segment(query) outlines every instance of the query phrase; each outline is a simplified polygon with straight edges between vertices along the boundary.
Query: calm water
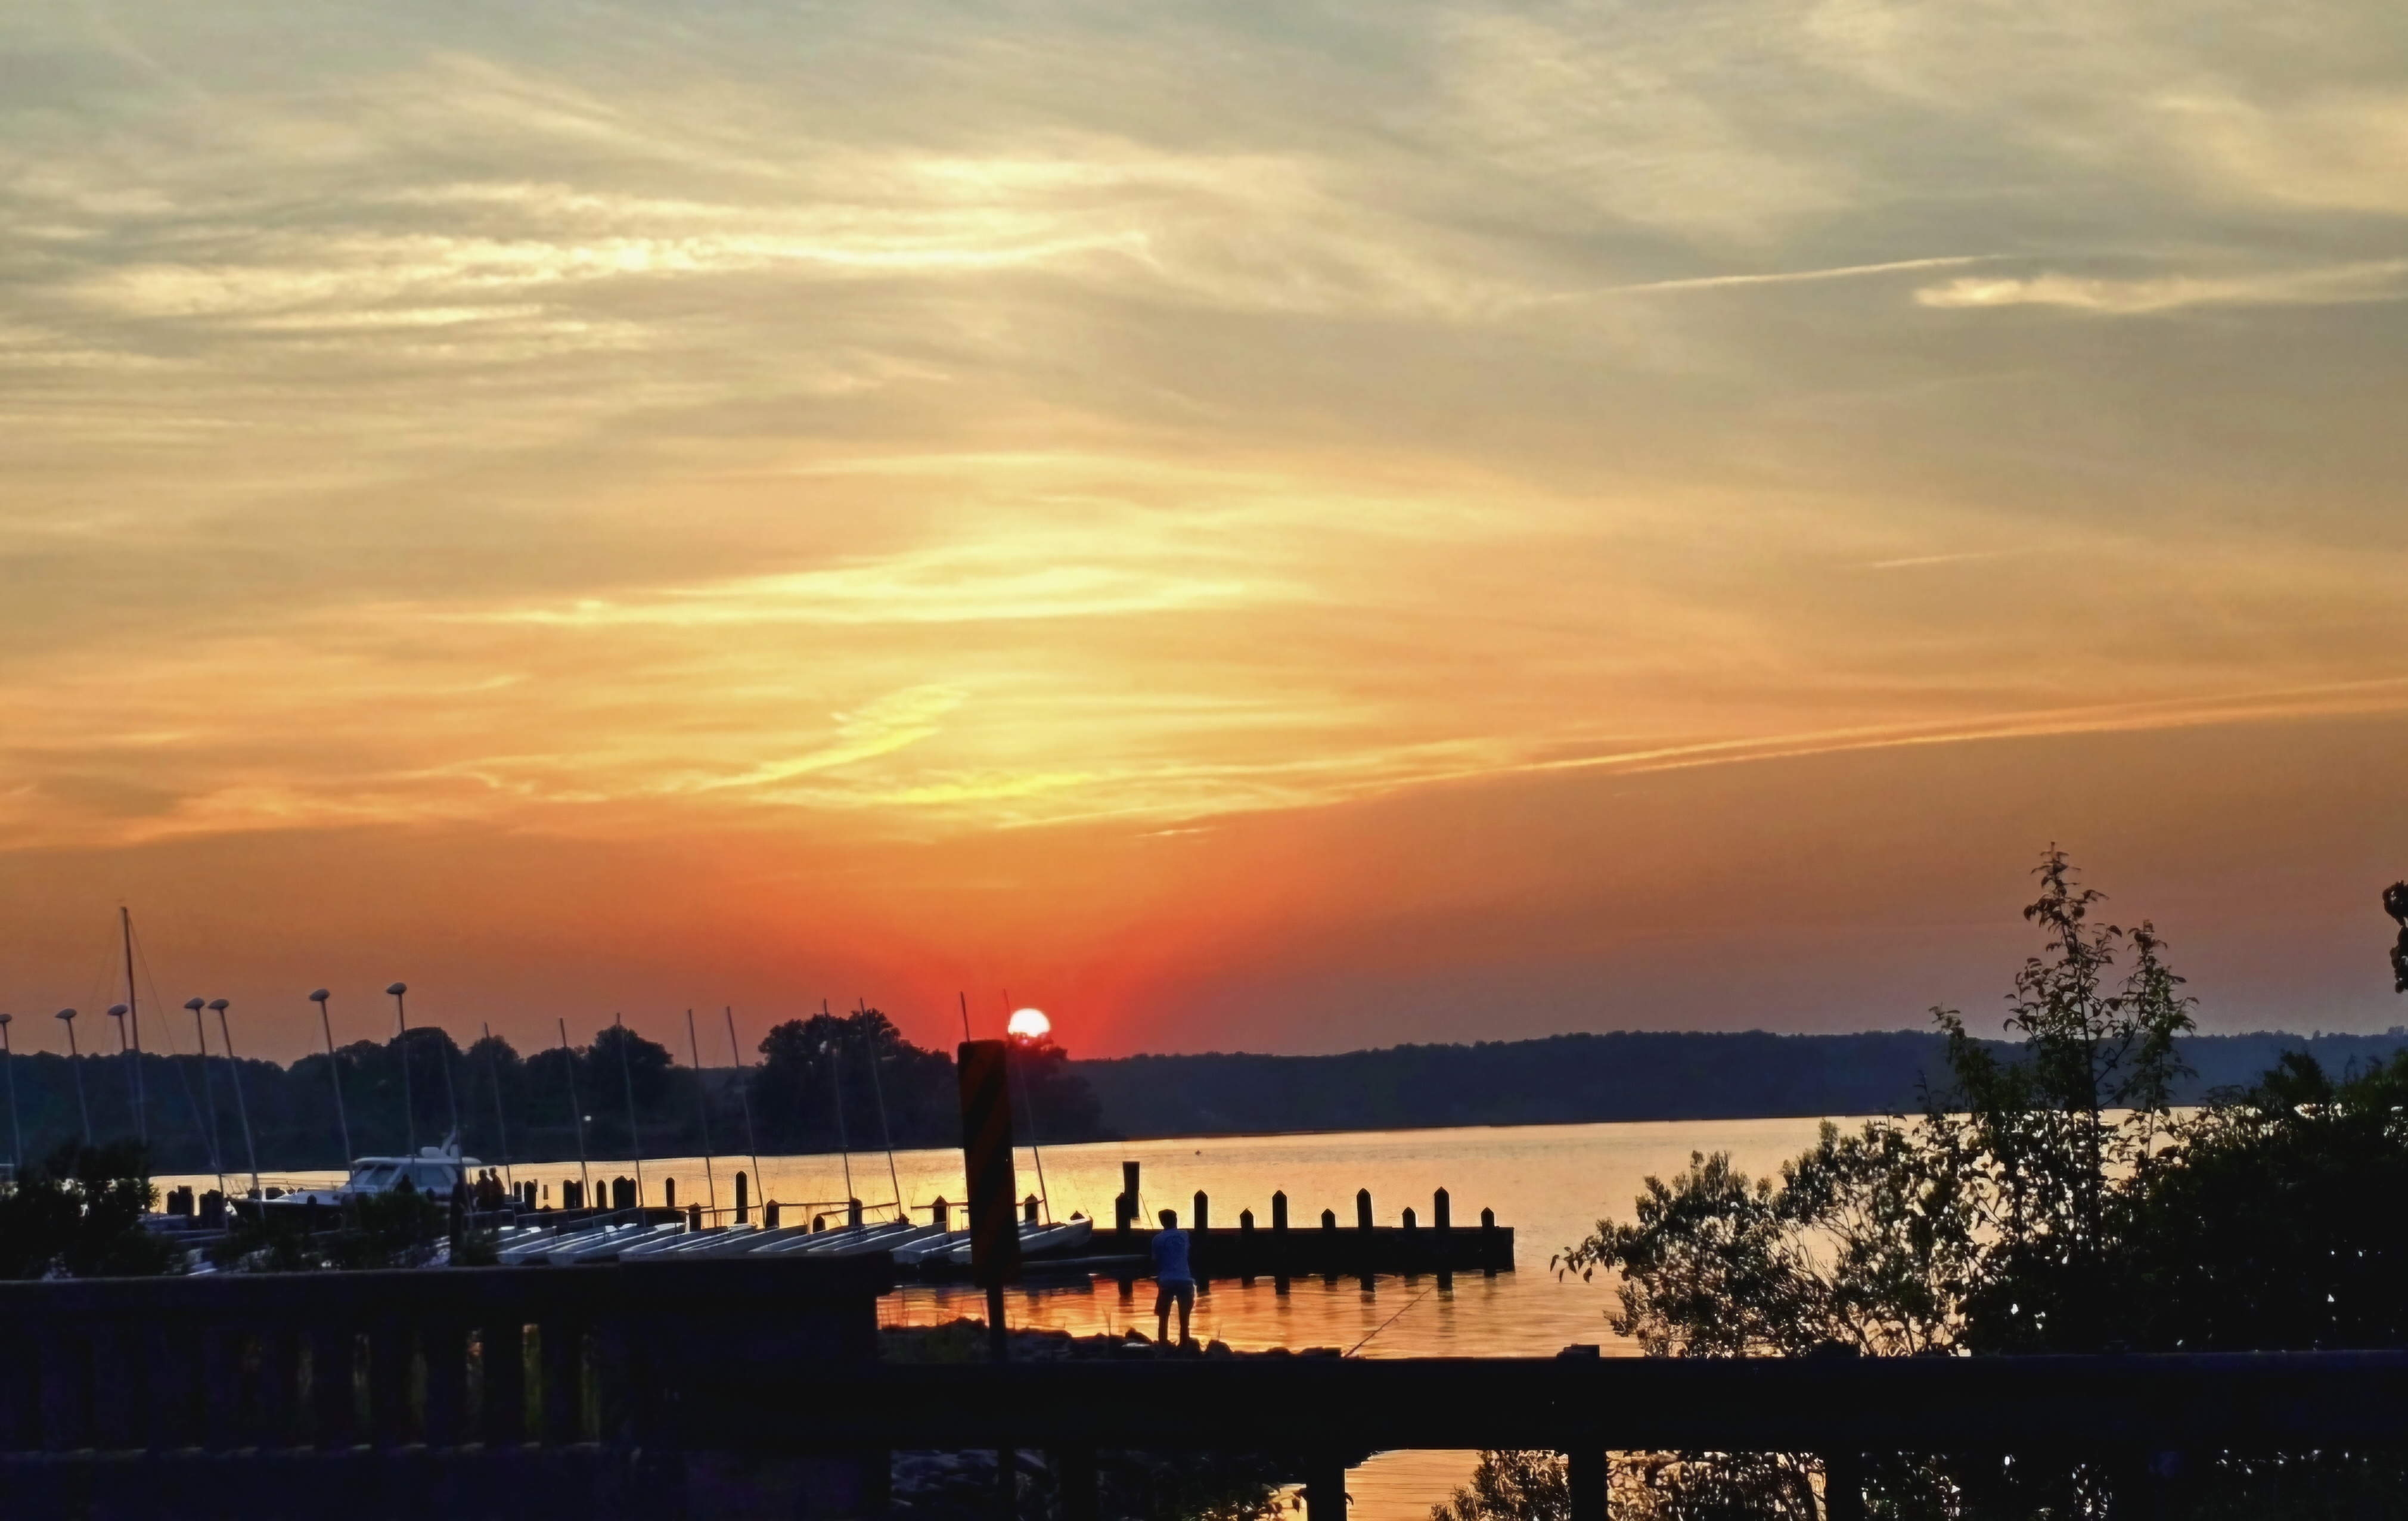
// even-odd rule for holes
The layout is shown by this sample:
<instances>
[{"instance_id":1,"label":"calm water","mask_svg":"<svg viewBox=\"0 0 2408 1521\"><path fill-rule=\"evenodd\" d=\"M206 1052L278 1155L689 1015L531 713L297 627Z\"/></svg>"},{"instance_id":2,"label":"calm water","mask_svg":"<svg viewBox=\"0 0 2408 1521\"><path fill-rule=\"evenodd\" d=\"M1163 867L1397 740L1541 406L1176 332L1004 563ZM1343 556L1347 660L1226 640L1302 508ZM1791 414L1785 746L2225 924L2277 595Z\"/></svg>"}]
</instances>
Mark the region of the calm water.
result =
<instances>
[{"instance_id":1,"label":"calm water","mask_svg":"<svg viewBox=\"0 0 2408 1521\"><path fill-rule=\"evenodd\" d=\"M1111 1219L1125 1160L1140 1162L1145 1212L1170 1206L1191 1224L1194 1192L1207 1191L1215 1226L1234 1226L1242 1208L1268 1226L1271 1193L1285 1190L1294 1227L1312 1227L1326 1207L1351 1225L1356 1189L1370 1189L1377 1223L1394 1225L1409 1204L1427 1225L1433 1190L1448 1189L1456 1225L1476 1224L1483 1207L1516 1230L1516 1272L1459 1276L1450 1292L1427 1280L1380 1279L1368 1294L1355 1280L1297 1279L1283 1297L1265 1278L1250 1288L1222 1281L1198 1299L1194 1334L1240 1348L1335 1346L1363 1356L1549 1356L1570 1342L1599 1342L1609 1355L1636 1353L1607 1328L1612 1289L1548 1273L1548 1256L1589 1232L1601 1214L1627 1220L1645 1176L1681 1170L1692 1152L1728 1151L1743 1169L1767 1172L1813 1141L1816 1120L1758 1120L1472 1129L1105 1143L1045 1148L1041 1161L1054 1215ZM1377 1456L1349 1479L1357 1521L1417 1521L1469 1472L1470 1454L1416 1453ZM1087 1332L1153 1327L1151 1284L1140 1282L1128 1299L1107 1280L1089 1287L1015 1291L1010 1305L1014 1323ZM849 1186L839 1157L762 1157L768 1196L782 1201L888 1200L896 1193L884 1153L854 1155ZM643 1168L647 1201L659 1202L664 1179L675 1178L680 1201L731 1198L735 1171L754 1171L750 1157L649 1159ZM965 1193L958 1151L897 1152L891 1174L912 1206ZM976 1288L911 1286L892 1295L882 1312L887 1323L923 1325L985 1312ZM552 1186L578 1174L572 1163L517 1169ZM591 1164L595 1179L633 1171L623 1160ZM1026 1150L1018 1154L1023 1193L1038 1186Z\"/></svg>"}]
</instances>

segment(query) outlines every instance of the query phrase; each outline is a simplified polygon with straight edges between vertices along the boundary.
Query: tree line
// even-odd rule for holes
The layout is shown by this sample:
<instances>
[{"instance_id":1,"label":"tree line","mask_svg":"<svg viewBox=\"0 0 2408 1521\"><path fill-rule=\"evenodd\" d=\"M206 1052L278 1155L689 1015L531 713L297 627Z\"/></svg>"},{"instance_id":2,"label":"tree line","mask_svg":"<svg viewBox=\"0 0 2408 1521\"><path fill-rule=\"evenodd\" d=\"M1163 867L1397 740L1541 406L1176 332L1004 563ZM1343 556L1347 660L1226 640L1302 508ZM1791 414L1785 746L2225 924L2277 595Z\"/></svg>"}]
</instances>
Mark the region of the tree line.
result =
<instances>
[{"instance_id":1,"label":"tree line","mask_svg":"<svg viewBox=\"0 0 2408 1521\"><path fill-rule=\"evenodd\" d=\"M617 1024L597 1030L588 1044L523 1054L496 1035L462 1046L439 1026L422 1026L382 1042L362 1040L284 1066L260 1059L199 1058L146 1053L140 1059L139 1124L133 1056L33 1054L14 1057L15 1099L28 1164L86 1136L106 1144L142 1137L153 1173L249 1172L253 1147L262 1173L342 1168L346 1121L352 1157L440 1143L457 1119L465 1151L487 1162L542 1163L648 1155L735 1155L756 1147L764 1155L959 1145L956 1065L951 1053L915 1046L879 1010L785 1021L767 1032L747 1068L697 1069L676 1063L669 1049ZM1014 1042L1016 1073L1043 1143L1109 1139L1095 1094L1051 1039Z\"/></svg>"}]
</instances>

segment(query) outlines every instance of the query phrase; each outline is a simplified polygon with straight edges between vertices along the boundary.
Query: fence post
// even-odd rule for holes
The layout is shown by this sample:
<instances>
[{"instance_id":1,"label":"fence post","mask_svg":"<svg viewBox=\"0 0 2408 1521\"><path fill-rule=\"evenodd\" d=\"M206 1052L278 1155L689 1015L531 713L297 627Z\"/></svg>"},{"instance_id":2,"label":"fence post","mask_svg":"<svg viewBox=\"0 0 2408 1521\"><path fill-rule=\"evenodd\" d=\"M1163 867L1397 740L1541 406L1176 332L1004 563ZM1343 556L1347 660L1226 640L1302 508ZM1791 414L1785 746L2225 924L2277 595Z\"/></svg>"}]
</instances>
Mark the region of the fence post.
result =
<instances>
[{"instance_id":1,"label":"fence post","mask_svg":"<svg viewBox=\"0 0 2408 1521\"><path fill-rule=\"evenodd\" d=\"M490 1448L523 1442L525 1431L525 1327L519 1312L487 1311L480 1333L483 1383L480 1417L482 1439Z\"/></svg>"},{"instance_id":2,"label":"fence post","mask_svg":"<svg viewBox=\"0 0 2408 1521\"><path fill-rule=\"evenodd\" d=\"M1345 1521L1347 1501L1345 1490L1346 1464L1342 1456L1324 1455L1310 1459L1307 1465L1305 1485L1307 1521Z\"/></svg>"},{"instance_id":3,"label":"fence post","mask_svg":"<svg viewBox=\"0 0 2408 1521\"><path fill-rule=\"evenodd\" d=\"M1566 1452L1570 1521L1607 1521L1607 1462L1603 1451L1584 1444Z\"/></svg>"},{"instance_id":4,"label":"fence post","mask_svg":"<svg viewBox=\"0 0 2408 1521\"><path fill-rule=\"evenodd\" d=\"M1824 1500L1825 1521L1865 1521L1866 1514L1863 1495L1863 1467L1861 1456L1854 1453L1832 1453L1824 1456L1825 1484Z\"/></svg>"},{"instance_id":5,"label":"fence post","mask_svg":"<svg viewBox=\"0 0 2408 1521\"><path fill-rule=\"evenodd\" d=\"M1092 1449L1075 1448L1054 1452L1052 1456L1054 1468L1057 1476L1063 1521L1101 1521L1101 1513L1096 1454Z\"/></svg>"}]
</instances>

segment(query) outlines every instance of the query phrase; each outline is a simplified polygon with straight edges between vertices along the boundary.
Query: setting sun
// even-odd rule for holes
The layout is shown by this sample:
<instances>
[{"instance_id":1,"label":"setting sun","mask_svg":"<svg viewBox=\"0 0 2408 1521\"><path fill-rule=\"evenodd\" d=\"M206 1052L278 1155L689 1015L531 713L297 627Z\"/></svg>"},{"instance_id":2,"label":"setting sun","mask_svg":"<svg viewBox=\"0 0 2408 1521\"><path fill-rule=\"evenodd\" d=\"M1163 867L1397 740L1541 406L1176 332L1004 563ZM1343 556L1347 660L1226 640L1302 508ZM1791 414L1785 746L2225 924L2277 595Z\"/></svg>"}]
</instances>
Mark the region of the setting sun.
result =
<instances>
[{"instance_id":1,"label":"setting sun","mask_svg":"<svg viewBox=\"0 0 2408 1521\"><path fill-rule=\"evenodd\" d=\"M1041 1039L1051 1032L1051 1025L1048 1016L1042 1012L1034 1008L1024 1008L1012 1012L1008 1023L1008 1033L1014 1037L1030 1040Z\"/></svg>"}]
</instances>

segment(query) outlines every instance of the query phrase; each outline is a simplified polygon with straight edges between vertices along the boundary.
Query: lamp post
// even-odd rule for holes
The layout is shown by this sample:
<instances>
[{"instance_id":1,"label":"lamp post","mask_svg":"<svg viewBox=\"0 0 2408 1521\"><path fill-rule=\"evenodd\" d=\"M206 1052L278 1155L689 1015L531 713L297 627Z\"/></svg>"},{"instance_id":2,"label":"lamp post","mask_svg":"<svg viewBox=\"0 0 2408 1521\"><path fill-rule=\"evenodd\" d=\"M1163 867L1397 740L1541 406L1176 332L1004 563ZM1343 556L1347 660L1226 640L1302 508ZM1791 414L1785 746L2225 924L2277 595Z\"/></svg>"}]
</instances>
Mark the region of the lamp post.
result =
<instances>
[{"instance_id":1,"label":"lamp post","mask_svg":"<svg viewBox=\"0 0 2408 1521\"><path fill-rule=\"evenodd\" d=\"M59 1012L55 1017L65 1025L70 1049L70 1069L74 1076L83 1130L85 1146L90 1147L93 1143L92 1127L74 1032L75 1009L67 1008Z\"/></svg>"},{"instance_id":2,"label":"lamp post","mask_svg":"<svg viewBox=\"0 0 2408 1521\"><path fill-rule=\"evenodd\" d=\"M222 1041L228 1060L252 1178L253 1196L260 1195L260 1181L251 1129L248 1123L247 1107L232 1044L227 1018L228 999L222 997L209 1001L208 1008L220 1015Z\"/></svg>"},{"instance_id":3,"label":"lamp post","mask_svg":"<svg viewBox=\"0 0 2408 1521\"><path fill-rule=\"evenodd\" d=\"M148 1142L141 1094L138 1059L127 1039L126 1017L130 1012L130 1005L120 1003L110 1007L107 1012L116 1020L121 1042L121 1055L127 1059L129 1107L132 1112L136 1140Z\"/></svg>"},{"instance_id":4,"label":"lamp post","mask_svg":"<svg viewBox=\"0 0 2408 1521\"><path fill-rule=\"evenodd\" d=\"M22 1133L13 1084L13 1050L8 1039L8 1027L13 1021L13 1015L0 1012L0 1071L5 1071L11 1123L12 1140L12 1183L22 1177Z\"/></svg>"},{"instance_id":5,"label":"lamp post","mask_svg":"<svg viewBox=\"0 0 2408 1521\"><path fill-rule=\"evenodd\" d=\"M406 1006L404 999L407 990L407 983L397 981L390 983L385 992L395 1000L398 1030L396 1049L400 1058L404 1090L407 1145L405 1154L414 1159L418 1153L414 1126L414 1107L407 1041Z\"/></svg>"},{"instance_id":6,"label":"lamp post","mask_svg":"<svg viewBox=\"0 0 2408 1521\"><path fill-rule=\"evenodd\" d=\"M322 988L311 991L308 997L319 1008L329 1060L330 1080L333 1085L343 1145L342 1165L348 1169L353 1157L339 1075L338 1060L331 1035L331 1024L327 1014L328 990Z\"/></svg>"},{"instance_id":7,"label":"lamp post","mask_svg":"<svg viewBox=\"0 0 2408 1521\"><path fill-rule=\"evenodd\" d=\"M206 1102L208 1125L208 1151L221 1193L224 1190L224 1169L221 1154L218 1117L214 1103L214 1092L207 1067L206 1028L202 1014L205 1005L204 1000L196 997L187 999L183 1007L194 1016L202 1084Z\"/></svg>"}]
</instances>

